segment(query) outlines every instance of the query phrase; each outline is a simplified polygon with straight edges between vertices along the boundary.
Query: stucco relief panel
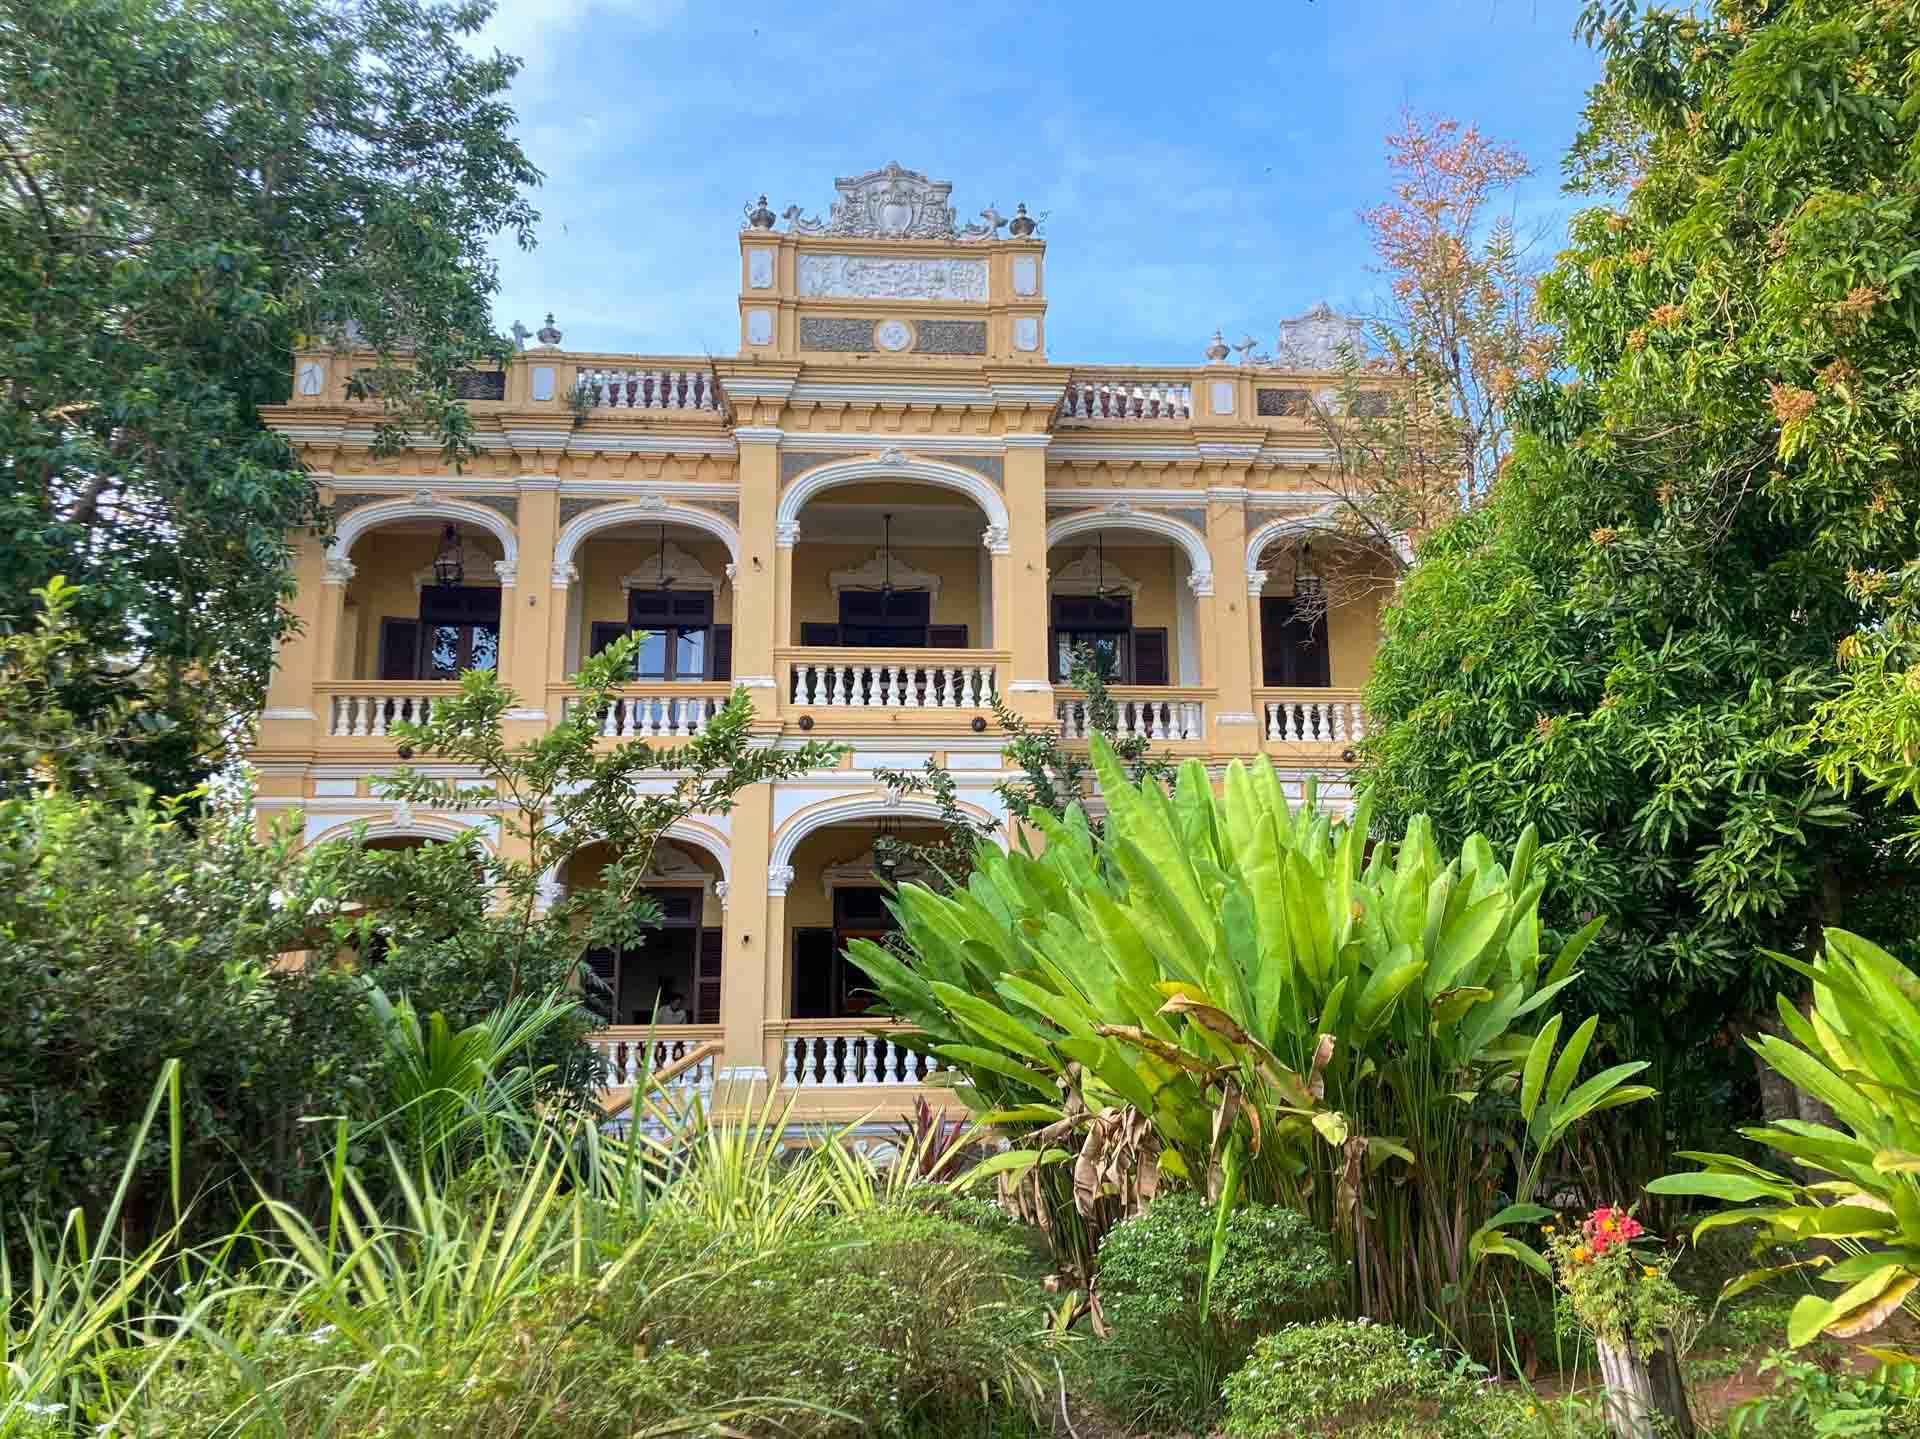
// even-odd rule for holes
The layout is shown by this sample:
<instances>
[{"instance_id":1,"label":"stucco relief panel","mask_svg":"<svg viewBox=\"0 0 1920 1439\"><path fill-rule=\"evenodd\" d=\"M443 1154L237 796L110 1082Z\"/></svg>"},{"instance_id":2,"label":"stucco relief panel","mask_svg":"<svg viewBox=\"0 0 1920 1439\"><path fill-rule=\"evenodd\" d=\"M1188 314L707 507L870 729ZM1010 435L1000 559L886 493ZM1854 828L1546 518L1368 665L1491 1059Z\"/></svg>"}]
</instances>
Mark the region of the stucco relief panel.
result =
<instances>
[{"instance_id":1,"label":"stucco relief panel","mask_svg":"<svg viewBox=\"0 0 1920 1439\"><path fill-rule=\"evenodd\" d=\"M798 292L805 297L955 301L985 301L988 296L988 271L985 259L916 259L826 254L800 256L798 268Z\"/></svg>"}]
</instances>

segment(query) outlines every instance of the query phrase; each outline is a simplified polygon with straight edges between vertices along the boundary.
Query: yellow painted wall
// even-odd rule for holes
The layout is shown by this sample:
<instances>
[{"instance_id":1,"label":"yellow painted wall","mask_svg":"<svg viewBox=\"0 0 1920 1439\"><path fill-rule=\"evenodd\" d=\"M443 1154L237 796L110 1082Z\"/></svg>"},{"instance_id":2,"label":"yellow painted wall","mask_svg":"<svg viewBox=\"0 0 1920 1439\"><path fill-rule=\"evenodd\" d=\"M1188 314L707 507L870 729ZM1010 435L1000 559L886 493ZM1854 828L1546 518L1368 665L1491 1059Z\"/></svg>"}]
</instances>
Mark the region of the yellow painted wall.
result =
<instances>
[{"instance_id":1,"label":"yellow painted wall","mask_svg":"<svg viewBox=\"0 0 1920 1439\"><path fill-rule=\"evenodd\" d=\"M580 657L590 653L591 626L597 622L625 622L627 615L626 597L620 586L620 578L638 571L645 577L658 573L658 535L587 539L574 559L580 574L580 628L574 639ZM715 595L715 624L733 623L733 591L724 574L730 557L724 544L716 539L682 537L669 533L668 544L690 555L722 583ZM639 587L652 588L650 581Z\"/></svg>"},{"instance_id":2,"label":"yellow painted wall","mask_svg":"<svg viewBox=\"0 0 1920 1439\"><path fill-rule=\"evenodd\" d=\"M413 575L431 565L440 543L439 530L414 531L376 531L359 539L350 556L356 574L348 587L334 675L344 678L370 680L379 678L379 647L381 620L386 617L418 618L419 595ZM465 536L468 553L485 553L489 572L467 577L470 582L494 582L490 563L503 557L500 546L491 535L477 534Z\"/></svg>"}]
</instances>

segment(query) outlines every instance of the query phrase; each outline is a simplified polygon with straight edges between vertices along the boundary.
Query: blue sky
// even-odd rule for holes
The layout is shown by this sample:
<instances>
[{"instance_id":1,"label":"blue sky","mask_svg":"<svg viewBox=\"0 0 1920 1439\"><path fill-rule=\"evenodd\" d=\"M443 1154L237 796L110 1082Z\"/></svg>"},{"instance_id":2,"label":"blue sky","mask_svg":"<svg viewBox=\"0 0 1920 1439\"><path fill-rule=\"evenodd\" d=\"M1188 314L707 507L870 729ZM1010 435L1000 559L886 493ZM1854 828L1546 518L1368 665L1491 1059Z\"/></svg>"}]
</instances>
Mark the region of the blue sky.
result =
<instances>
[{"instance_id":1,"label":"blue sky","mask_svg":"<svg viewBox=\"0 0 1920 1439\"><path fill-rule=\"evenodd\" d=\"M1322 299L1360 306L1375 287L1356 211L1385 195L1382 136L1401 106L1448 113L1522 146L1539 168L1517 203L1524 221L1562 222L1573 206L1559 191L1558 166L1598 65L1570 36L1578 0L1267 0L1263 3L822 5L663 0L506 0L480 40L527 59L513 93L525 149L546 175L538 250L502 252L501 326L555 312L569 348L728 355L738 347L736 237L743 202L765 190L777 212L794 203L824 214L834 180L894 161L952 183L962 221L989 204L1047 213L1050 360L1137 364L1196 363L1215 325L1271 344L1276 322Z\"/></svg>"}]
</instances>

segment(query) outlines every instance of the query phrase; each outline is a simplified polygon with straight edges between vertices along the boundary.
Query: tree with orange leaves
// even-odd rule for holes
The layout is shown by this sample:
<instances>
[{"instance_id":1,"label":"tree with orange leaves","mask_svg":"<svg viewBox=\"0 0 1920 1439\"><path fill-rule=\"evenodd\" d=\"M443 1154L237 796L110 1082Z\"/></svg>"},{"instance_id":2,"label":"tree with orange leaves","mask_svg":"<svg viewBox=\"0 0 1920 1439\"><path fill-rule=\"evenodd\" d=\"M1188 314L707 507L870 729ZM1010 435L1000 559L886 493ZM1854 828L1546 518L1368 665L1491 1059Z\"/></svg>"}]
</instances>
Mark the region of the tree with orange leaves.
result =
<instances>
[{"instance_id":1,"label":"tree with orange leaves","mask_svg":"<svg viewBox=\"0 0 1920 1439\"><path fill-rule=\"evenodd\" d=\"M1361 213L1384 285L1375 313L1348 320L1332 354L1303 352L1283 334L1276 359L1283 368L1325 368L1331 358L1341 377L1332 389L1302 392L1301 412L1326 443L1330 458L1328 486L1334 497L1319 527L1346 543L1322 546L1312 557L1320 582L1314 595L1297 597L1316 610L1352 602L1371 590L1393 588L1411 561L1410 542L1488 494L1511 437L1506 401L1518 383L1544 377L1553 362L1554 334L1534 315L1533 300L1538 268L1511 212L1511 191L1534 172L1523 152L1455 119L1403 112L1386 138L1391 197Z\"/></svg>"}]
</instances>

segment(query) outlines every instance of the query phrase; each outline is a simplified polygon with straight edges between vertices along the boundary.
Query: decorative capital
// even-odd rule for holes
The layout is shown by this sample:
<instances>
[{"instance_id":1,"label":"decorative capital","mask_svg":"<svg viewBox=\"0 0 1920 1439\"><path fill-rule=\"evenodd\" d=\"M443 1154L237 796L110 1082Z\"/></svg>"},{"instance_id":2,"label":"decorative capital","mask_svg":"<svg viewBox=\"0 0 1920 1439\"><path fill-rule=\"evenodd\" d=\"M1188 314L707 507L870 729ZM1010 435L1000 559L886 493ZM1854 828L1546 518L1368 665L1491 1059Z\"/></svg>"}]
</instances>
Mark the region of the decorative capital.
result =
<instances>
[{"instance_id":1,"label":"decorative capital","mask_svg":"<svg viewBox=\"0 0 1920 1439\"><path fill-rule=\"evenodd\" d=\"M790 549L797 545L801 532L801 528L798 520L777 521L775 529L775 537L777 548Z\"/></svg>"},{"instance_id":2,"label":"decorative capital","mask_svg":"<svg viewBox=\"0 0 1920 1439\"><path fill-rule=\"evenodd\" d=\"M994 554L1004 554L1009 552L1010 548L1009 528L1004 525L989 525L983 530L982 539L987 550Z\"/></svg>"},{"instance_id":3,"label":"decorative capital","mask_svg":"<svg viewBox=\"0 0 1920 1439\"><path fill-rule=\"evenodd\" d=\"M769 897L784 897L795 877L795 868L790 865L769 866L767 874Z\"/></svg>"},{"instance_id":4,"label":"decorative capital","mask_svg":"<svg viewBox=\"0 0 1920 1439\"><path fill-rule=\"evenodd\" d=\"M1246 572L1247 592L1250 597L1262 595L1270 573L1262 568L1249 568Z\"/></svg>"},{"instance_id":5,"label":"decorative capital","mask_svg":"<svg viewBox=\"0 0 1920 1439\"><path fill-rule=\"evenodd\" d=\"M713 889L722 910L726 911L730 885L730 881L720 880L714 884Z\"/></svg>"},{"instance_id":6,"label":"decorative capital","mask_svg":"<svg viewBox=\"0 0 1920 1439\"><path fill-rule=\"evenodd\" d=\"M396 803L391 811L390 820L394 828L409 829L413 826L414 818L413 812L408 802L403 800Z\"/></svg>"},{"instance_id":7,"label":"decorative capital","mask_svg":"<svg viewBox=\"0 0 1920 1439\"><path fill-rule=\"evenodd\" d=\"M1198 597L1208 597L1214 593L1213 576L1211 570L1190 572L1187 578L1187 584L1192 594Z\"/></svg>"},{"instance_id":8,"label":"decorative capital","mask_svg":"<svg viewBox=\"0 0 1920 1439\"><path fill-rule=\"evenodd\" d=\"M343 555L328 554L323 563L323 584L343 586L349 583L356 573L356 568L350 559Z\"/></svg>"},{"instance_id":9,"label":"decorative capital","mask_svg":"<svg viewBox=\"0 0 1920 1439\"><path fill-rule=\"evenodd\" d=\"M551 575L552 586L557 589L568 589L580 578L577 566L570 561L554 563Z\"/></svg>"},{"instance_id":10,"label":"decorative capital","mask_svg":"<svg viewBox=\"0 0 1920 1439\"><path fill-rule=\"evenodd\" d=\"M419 488L413 492L411 498L413 503L423 505L435 503L437 498L430 488Z\"/></svg>"},{"instance_id":11,"label":"decorative capital","mask_svg":"<svg viewBox=\"0 0 1920 1439\"><path fill-rule=\"evenodd\" d=\"M504 560L499 560L492 565L502 589L515 587L517 580L517 566L515 562Z\"/></svg>"},{"instance_id":12,"label":"decorative capital","mask_svg":"<svg viewBox=\"0 0 1920 1439\"><path fill-rule=\"evenodd\" d=\"M878 458L881 463L891 465L905 465L909 460L906 452L898 447L889 447L882 450Z\"/></svg>"}]
</instances>

